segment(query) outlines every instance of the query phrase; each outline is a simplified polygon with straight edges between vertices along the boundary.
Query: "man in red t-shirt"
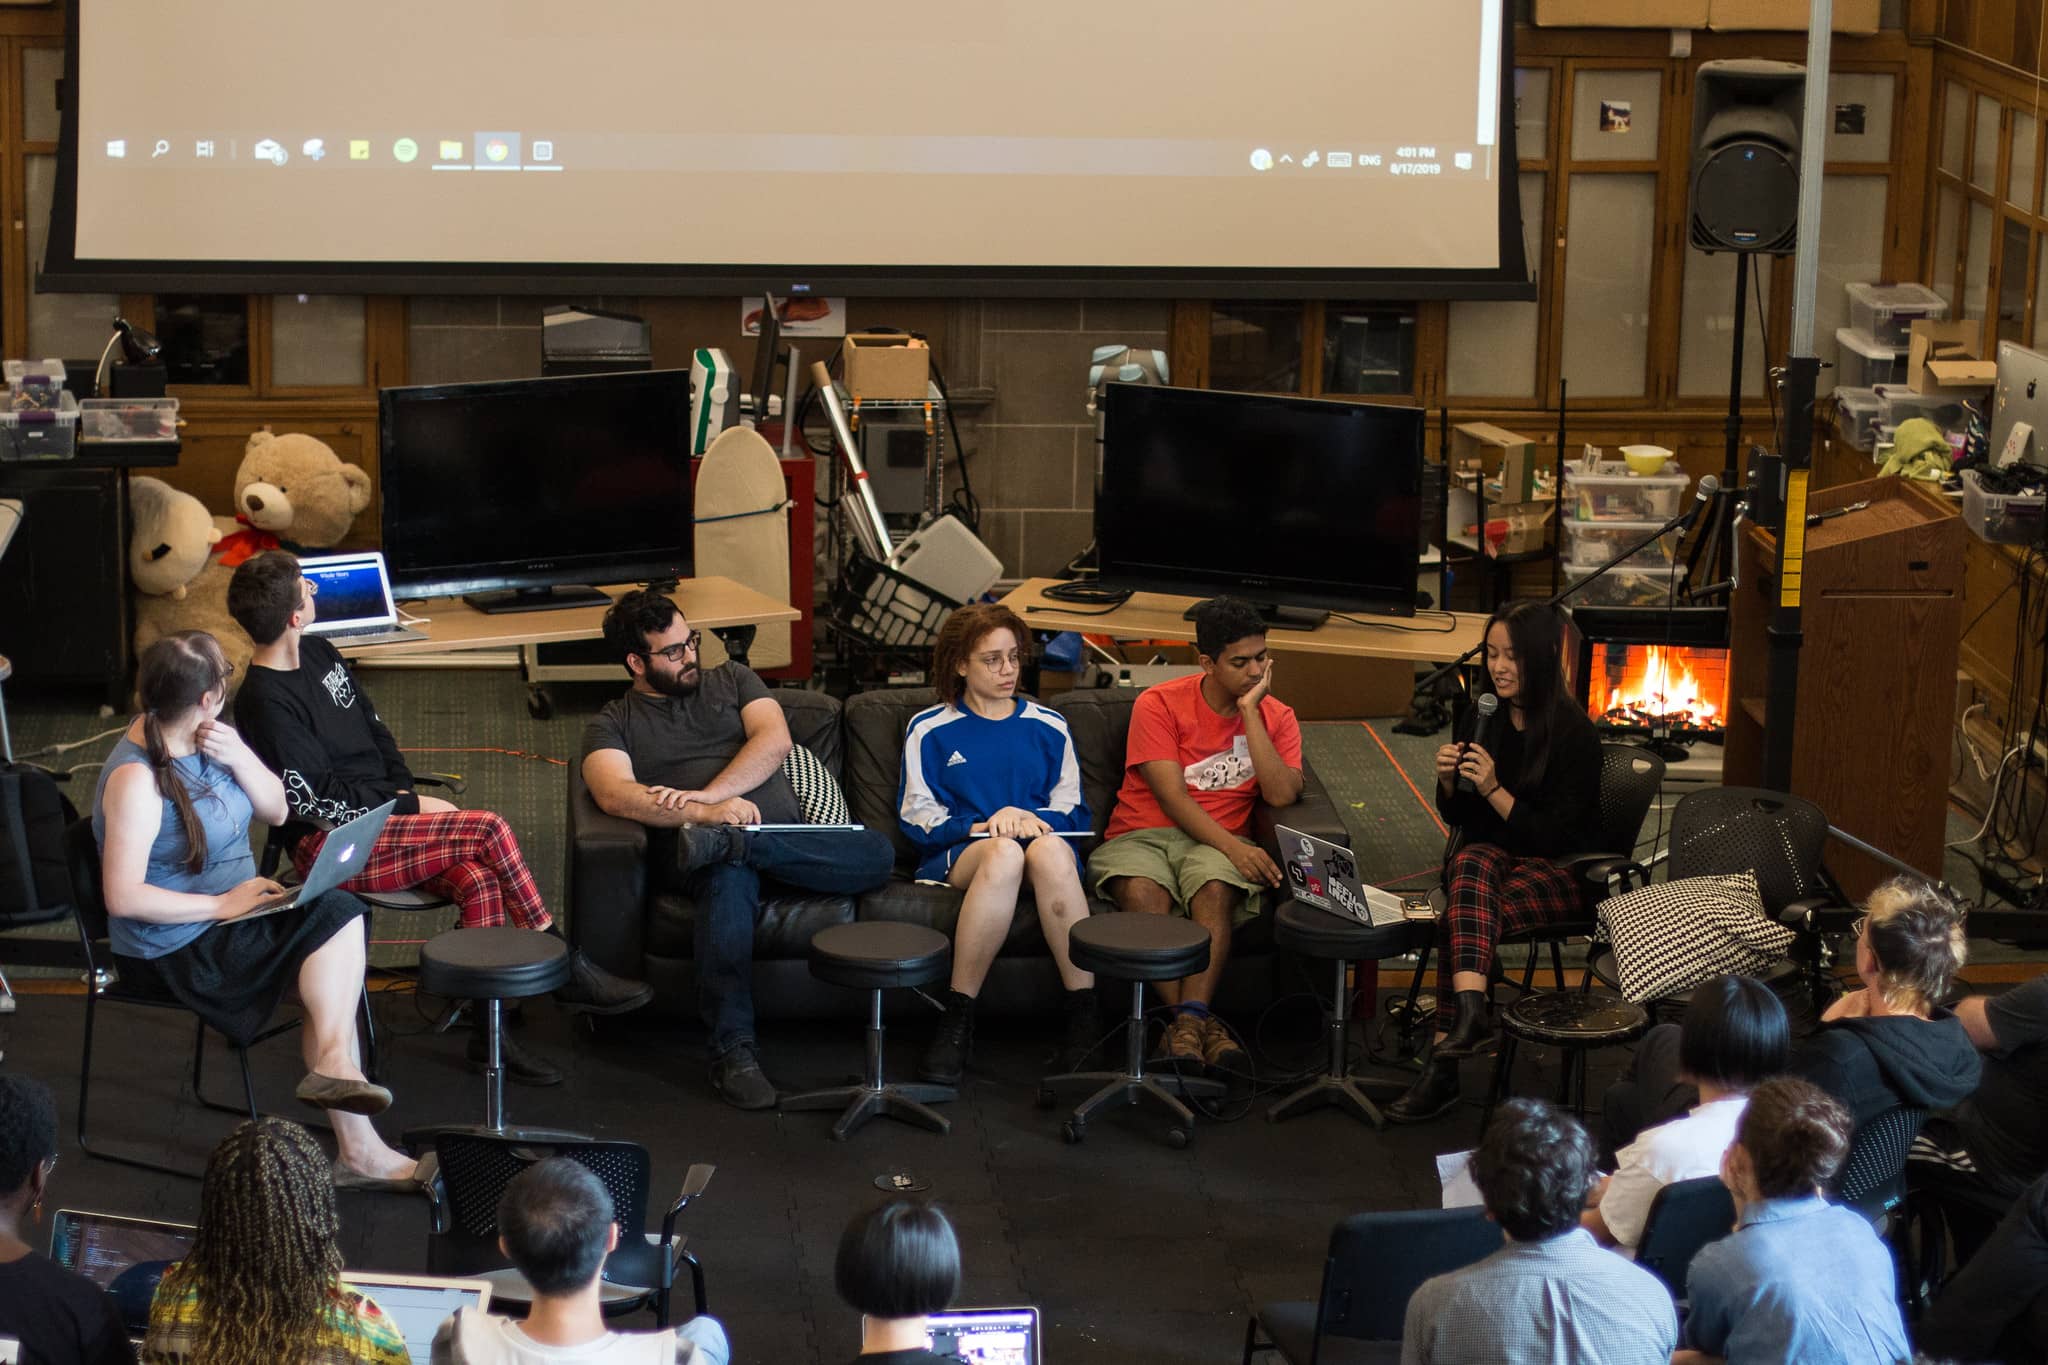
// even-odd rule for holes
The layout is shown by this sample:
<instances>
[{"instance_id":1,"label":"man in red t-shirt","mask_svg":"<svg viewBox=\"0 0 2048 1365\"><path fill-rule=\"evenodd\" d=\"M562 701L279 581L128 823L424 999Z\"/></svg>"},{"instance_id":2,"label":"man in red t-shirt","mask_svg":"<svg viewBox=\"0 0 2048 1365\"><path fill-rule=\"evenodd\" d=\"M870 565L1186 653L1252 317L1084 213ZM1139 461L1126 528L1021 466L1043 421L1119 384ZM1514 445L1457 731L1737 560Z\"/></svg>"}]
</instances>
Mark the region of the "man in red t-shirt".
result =
<instances>
[{"instance_id":1,"label":"man in red t-shirt","mask_svg":"<svg viewBox=\"0 0 2048 1365\"><path fill-rule=\"evenodd\" d=\"M1262 891L1282 885L1281 869L1248 835L1254 803L1290 806L1302 791L1300 731L1293 710L1270 695L1272 676L1264 623L1249 604L1230 597L1204 601L1194 614L1200 673L1154 686L1140 695L1132 711L1124 777L1103 842L1088 862L1089 883L1124 911L1187 914L1211 935L1211 956L1207 968L1176 983L1161 983L1161 994L1177 1010L1161 1044L1161 1057L1247 1074L1249 1062L1209 1005L1228 958L1234 922L1258 911Z\"/></svg>"}]
</instances>

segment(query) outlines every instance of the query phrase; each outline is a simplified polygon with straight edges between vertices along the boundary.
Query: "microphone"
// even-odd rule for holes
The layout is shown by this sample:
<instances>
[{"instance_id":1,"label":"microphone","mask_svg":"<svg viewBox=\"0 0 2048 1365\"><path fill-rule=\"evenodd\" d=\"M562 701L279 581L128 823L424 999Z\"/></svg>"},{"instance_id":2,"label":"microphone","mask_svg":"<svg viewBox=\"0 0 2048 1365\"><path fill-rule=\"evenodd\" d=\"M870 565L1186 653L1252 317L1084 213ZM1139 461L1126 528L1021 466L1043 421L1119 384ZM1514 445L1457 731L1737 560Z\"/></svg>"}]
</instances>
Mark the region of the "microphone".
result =
<instances>
[{"instance_id":1,"label":"microphone","mask_svg":"<svg viewBox=\"0 0 2048 1365\"><path fill-rule=\"evenodd\" d=\"M1720 491L1721 483L1717 476L1709 474L1702 477L1697 488L1694 504L1684 513L1679 523L1681 527L1688 527L1698 520L1710 503Z\"/></svg>"},{"instance_id":2,"label":"microphone","mask_svg":"<svg viewBox=\"0 0 2048 1365\"><path fill-rule=\"evenodd\" d=\"M1468 742L1484 748L1489 740L1499 707L1498 697L1491 693L1480 695L1476 702L1477 716L1473 732ZM1470 778L1461 774L1455 788L1461 793L1471 795L1477 794L1476 786Z\"/></svg>"}]
</instances>

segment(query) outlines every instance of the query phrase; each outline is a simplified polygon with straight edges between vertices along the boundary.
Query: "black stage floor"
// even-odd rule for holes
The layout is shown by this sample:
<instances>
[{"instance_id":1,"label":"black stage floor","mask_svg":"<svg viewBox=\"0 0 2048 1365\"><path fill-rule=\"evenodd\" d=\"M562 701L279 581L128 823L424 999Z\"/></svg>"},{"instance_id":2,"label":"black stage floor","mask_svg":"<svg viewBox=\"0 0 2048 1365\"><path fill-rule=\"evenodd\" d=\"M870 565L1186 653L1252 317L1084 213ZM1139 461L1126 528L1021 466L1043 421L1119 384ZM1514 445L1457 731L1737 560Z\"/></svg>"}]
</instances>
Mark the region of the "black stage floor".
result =
<instances>
[{"instance_id":1,"label":"black stage floor","mask_svg":"<svg viewBox=\"0 0 2048 1365\"><path fill-rule=\"evenodd\" d=\"M1044 1045L1025 1025L991 1025L944 1137L878 1119L844 1144L829 1141L829 1114L738 1113L714 1100L703 1077L701 1033L660 1021L589 1036L545 1004L531 1008L516 1037L567 1064L570 1079L557 1089L508 1088L512 1120L640 1141L653 1151L657 1203L693 1162L715 1162L719 1173L685 1225L706 1267L712 1311L728 1325L738 1362L838 1361L858 1350L858 1321L832 1291L832 1257L840 1231L854 1213L884 1198L875 1180L900 1174L923 1180L960 1229L965 1265L963 1304L1038 1304L1047 1322L1046 1360L1059 1364L1236 1361L1249 1309L1259 1301L1315 1296L1330 1225L1345 1213L1437 1203L1434 1153L1471 1146L1480 1115L1476 1103L1433 1125L1376 1133L1333 1110L1271 1125L1261 1098L1240 1122L1203 1122L1188 1150L1169 1149L1160 1120L1134 1109L1096 1121L1081 1146L1062 1143L1058 1114L1034 1105ZM232 1119L196 1106L190 1093L188 1017L113 1006L101 1012L93 1097L96 1143L135 1143L196 1170ZM198 1182L153 1176L82 1155L72 1133L83 999L31 994L0 1025L6 1068L44 1078L58 1093L64 1153L52 1179L50 1208L73 1206L188 1220L196 1213ZM481 1079L465 1067L461 1034L425 1036L420 1000L401 990L380 996L388 1078L399 1103L381 1127L482 1117ZM348 1265L401 1271L425 1268L426 1202L395 1195L342 1195ZM839 1083L857 1069L862 1045L855 1020L763 1028L764 1060L784 1090ZM1280 1067L1315 1066L1317 1024L1304 997L1268 1015L1262 1037ZM296 1039L287 1036L256 1050L258 1100L292 1117L313 1117L288 1099L299 1072ZM1518 1088L1547 1093L1555 1081L1555 1058L1523 1049ZM906 1077L924 1037L921 1022L891 1030L890 1062ZM215 1039L206 1071L210 1096L233 1094L232 1057ZM1492 1063L1468 1064L1468 1094L1479 1095ZM1593 1095L1621 1058L1595 1067Z\"/></svg>"}]
</instances>

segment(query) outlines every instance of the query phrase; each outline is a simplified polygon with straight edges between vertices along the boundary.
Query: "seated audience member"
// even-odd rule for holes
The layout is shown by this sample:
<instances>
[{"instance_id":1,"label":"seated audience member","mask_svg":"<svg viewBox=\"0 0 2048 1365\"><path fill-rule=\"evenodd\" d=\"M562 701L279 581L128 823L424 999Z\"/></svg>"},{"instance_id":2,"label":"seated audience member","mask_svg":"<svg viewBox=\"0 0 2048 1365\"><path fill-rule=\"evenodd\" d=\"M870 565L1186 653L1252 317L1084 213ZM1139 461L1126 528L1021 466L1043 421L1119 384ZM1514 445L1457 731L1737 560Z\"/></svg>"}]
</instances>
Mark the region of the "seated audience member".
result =
<instances>
[{"instance_id":1,"label":"seated audience member","mask_svg":"<svg viewBox=\"0 0 2048 1365\"><path fill-rule=\"evenodd\" d=\"M329 829L388 801L397 802L361 871L344 885L357 891L393 891L419 887L455 901L465 927L509 925L536 930L551 930L551 918L514 835L502 817L490 811L460 809L440 798L421 795L392 735L333 643L303 633L317 618L317 593L292 554L274 549L240 563L230 582L227 607L257 647L235 701L235 718L255 752L283 778L290 815L281 835L301 873L312 866ZM638 1008L652 1000L651 987L612 976L579 952L573 952L570 982L554 994L558 1002L571 1010L610 1015ZM506 1038L500 1041L510 1079L529 1084L558 1084L561 1070ZM469 1044L470 1060L481 1065L484 1047L480 1017Z\"/></svg>"},{"instance_id":2,"label":"seated audience member","mask_svg":"<svg viewBox=\"0 0 2048 1365\"><path fill-rule=\"evenodd\" d=\"M1737 1227L1731 1235L1700 1250L1687 1277L1690 1309L1684 1328L1685 1350L1673 1357L1673 1365L1696 1365L1719 1358L1733 1362L1796 1361L1803 1365L1889 1365L1912 1357L1895 1296L1896 1278L1890 1253L1860 1213L1826 1202L1821 1193L1846 1158L1852 1126L1847 1108L1812 1083L1782 1076L1755 1087L1720 1170L1737 1208Z\"/></svg>"},{"instance_id":3,"label":"seated audience member","mask_svg":"<svg viewBox=\"0 0 2048 1365\"><path fill-rule=\"evenodd\" d=\"M0 1074L0 1359L19 1359L32 1365L132 1365L135 1355L113 1300L93 1282L59 1267L33 1248L29 1235L43 1240L39 1227L46 1184L57 1160L56 1111L50 1091L38 1081L18 1074Z\"/></svg>"},{"instance_id":4,"label":"seated audience member","mask_svg":"<svg viewBox=\"0 0 2048 1365\"><path fill-rule=\"evenodd\" d=\"M1230 955L1234 923L1259 911L1265 891L1282 886L1283 874L1271 856L1248 836L1256 800L1284 808L1299 799L1303 785L1300 733L1294 711L1271 695L1274 674L1267 653L1265 624L1248 602L1221 596L1201 603L1193 612L1200 672L1148 688L1138 696L1130 717L1125 772L1105 836L1087 865L1090 884L1124 911L1185 914L1207 930L1212 944L1208 966L1197 974L1158 987L1175 1014L1161 1041L1161 1058L1243 1076L1250 1062L1225 1025L1208 1011Z\"/></svg>"},{"instance_id":5,"label":"seated audience member","mask_svg":"<svg viewBox=\"0 0 2048 1365\"><path fill-rule=\"evenodd\" d=\"M923 1080L957 1084L972 1056L975 1000L1016 916L1019 893L1028 880L1042 932L1065 990L1065 1039L1058 1070L1076 1069L1100 1035L1093 975L1074 966L1068 955L1068 930L1089 913L1078 849L1058 832L1089 832L1093 821L1081 792L1080 771L1066 722L1056 710L1015 696L1028 631L1013 612L996 604L969 604L951 613L934 642L932 673L940 704L917 714L907 726L898 801L901 829L921 855L917 878L945 882L965 892L956 926L946 1010L919 1069Z\"/></svg>"},{"instance_id":6,"label":"seated audience member","mask_svg":"<svg viewBox=\"0 0 2048 1365\"><path fill-rule=\"evenodd\" d=\"M1971 1260L1946 1285L1917 1325L1916 1337L1922 1350L1935 1356L1971 1362L1997 1361L2002 1365L2035 1365L2048 1358L2048 1175L2027 1186Z\"/></svg>"},{"instance_id":7,"label":"seated audience member","mask_svg":"<svg viewBox=\"0 0 2048 1365\"><path fill-rule=\"evenodd\" d=\"M1406 1309L1401 1358L1405 1365L1504 1362L1508 1365L1546 1365L1557 1360L1586 1365L1665 1365L1678 1338L1671 1294L1651 1273L1600 1247L1578 1221L1596 1169L1593 1140L1573 1117L1538 1100L1510 1099L1497 1108L1471 1164L1487 1215L1503 1228L1505 1247L1472 1266L1430 1279L1417 1288Z\"/></svg>"},{"instance_id":8,"label":"seated audience member","mask_svg":"<svg viewBox=\"0 0 2048 1365\"><path fill-rule=\"evenodd\" d=\"M508 1184L497 1207L500 1248L532 1286L535 1298L523 1323L465 1307L444 1321L435 1334L431 1357L434 1365L672 1365L726 1365L730 1352L722 1326L710 1316L695 1317L680 1327L649 1333L618 1334L607 1327L600 1308L600 1276L605 1259L621 1236L610 1197L596 1174L566 1157L552 1157L525 1169Z\"/></svg>"},{"instance_id":9,"label":"seated audience member","mask_svg":"<svg viewBox=\"0 0 2048 1365\"><path fill-rule=\"evenodd\" d=\"M339 889L288 911L244 919L252 909L284 893L280 884L256 875L247 832L252 817L281 824L287 811L283 784L219 716L226 703L228 666L214 637L194 630L153 643L139 663L137 688L144 713L129 724L102 767L91 820L99 846L112 949L124 980L174 997L229 1039L246 1043L262 1031L287 986L295 984L305 1017L300 1034L307 1073L296 1088L299 1100L330 1110L340 1154L332 1179L349 1186L410 1186L417 1163L384 1143L367 1119L391 1105L391 1093L365 1079L358 1062L356 1010L365 971L364 902Z\"/></svg>"},{"instance_id":10,"label":"seated audience member","mask_svg":"<svg viewBox=\"0 0 2048 1365\"><path fill-rule=\"evenodd\" d=\"M411 1365L401 1329L373 1301L343 1284L334 1189L323 1151L305 1128L269 1117L241 1123L213 1153L204 1173L197 1230L186 1257L166 1271L153 1303L141 1359L149 1365Z\"/></svg>"},{"instance_id":11,"label":"seated audience member","mask_svg":"<svg viewBox=\"0 0 2048 1365\"><path fill-rule=\"evenodd\" d=\"M854 1219L842 1233L835 1259L835 1285L842 1299L861 1313L862 1346L856 1365L948 1365L956 1358L933 1353L926 1318L947 1308L958 1291L962 1271L955 1232L941 1210L927 1203L897 1199Z\"/></svg>"},{"instance_id":12,"label":"seated audience member","mask_svg":"<svg viewBox=\"0 0 2048 1365\"><path fill-rule=\"evenodd\" d=\"M1649 1128L1619 1152L1614 1173L1599 1184L1582 1221L1598 1240L1633 1256L1657 1191L1668 1184L1717 1174L1753 1087L1783 1070L1790 1042L1784 1006L1766 985L1751 978L1721 975L1696 988L1677 1033L1678 1073L1697 1088L1698 1102L1686 1114Z\"/></svg>"},{"instance_id":13,"label":"seated audience member","mask_svg":"<svg viewBox=\"0 0 2048 1365\"><path fill-rule=\"evenodd\" d=\"M737 662L703 670L698 661L699 638L672 600L649 589L622 595L604 615L605 639L633 680L624 695L606 705L584 730L582 773L596 805L614 817L677 830L675 867L667 872L695 902L694 950L701 1014L710 1032L711 1084L725 1101L741 1109L770 1109L778 1098L757 1057L751 984L753 938L764 880L811 892L855 895L883 884L893 868L893 847L883 834L863 829L755 830L745 826L802 823L803 814L781 764L793 746L783 712L757 675ZM621 905L613 913L639 913Z\"/></svg>"},{"instance_id":14,"label":"seated audience member","mask_svg":"<svg viewBox=\"0 0 2048 1365\"><path fill-rule=\"evenodd\" d=\"M1597 837L1601 756L1598 735L1564 683L1561 656L1562 619L1554 608L1537 602L1515 602L1495 610L1483 635L1487 673L1500 703L1488 744L1448 743L1435 752L1437 810L1464 838L1445 870L1447 908L1437 927L1437 1020L1429 1058L1421 1078L1385 1111L1396 1122L1422 1122L1455 1107L1459 1097L1457 1060L1484 1050L1493 1040L1487 992L1501 937L1587 914L1575 877L1555 861L1580 852ZM1470 780L1473 792L1459 791L1460 778Z\"/></svg>"}]
</instances>

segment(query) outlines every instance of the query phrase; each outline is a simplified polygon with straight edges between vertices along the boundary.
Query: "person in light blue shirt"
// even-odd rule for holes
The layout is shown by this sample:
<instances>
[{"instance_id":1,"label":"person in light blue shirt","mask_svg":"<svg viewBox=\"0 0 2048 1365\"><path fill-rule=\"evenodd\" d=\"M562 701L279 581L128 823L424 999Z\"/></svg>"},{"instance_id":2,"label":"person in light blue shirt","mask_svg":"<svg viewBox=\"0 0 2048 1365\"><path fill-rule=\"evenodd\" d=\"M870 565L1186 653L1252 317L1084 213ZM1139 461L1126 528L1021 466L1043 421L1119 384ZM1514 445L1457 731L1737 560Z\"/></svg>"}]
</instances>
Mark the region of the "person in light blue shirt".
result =
<instances>
[{"instance_id":1,"label":"person in light blue shirt","mask_svg":"<svg viewBox=\"0 0 2048 1365\"><path fill-rule=\"evenodd\" d=\"M1684 1331L1686 1349L1673 1356L1673 1365L1797 1361L1804 1365L1891 1365L1913 1359L1896 1298L1896 1273L1889 1253L1866 1220L1852 1209L1829 1204L1820 1192L1846 1159L1852 1126L1848 1109L1809 1081L1781 1076L1755 1088L1720 1171L1738 1210L1734 1233L1698 1252L1687 1277L1690 1308Z\"/></svg>"},{"instance_id":2,"label":"person in light blue shirt","mask_svg":"<svg viewBox=\"0 0 2048 1365\"><path fill-rule=\"evenodd\" d=\"M941 1084L957 1084L971 1058L975 1000L1016 914L1020 892L1029 883L1042 931L1066 991L1066 1040L1059 1070L1076 1070L1099 1036L1093 976L1074 967L1067 950L1070 927L1089 913L1076 840L1061 836L1091 832L1092 818L1081 791L1079 767L1064 718L1048 707L1016 695L1027 628L1011 610L992 604L968 604L948 617L934 643L932 676L939 704L913 716L906 733L898 804L901 829L920 855L917 879L945 883L965 892L955 931L951 977L944 1016L919 1068L922 1079Z\"/></svg>"}]
</instances>

